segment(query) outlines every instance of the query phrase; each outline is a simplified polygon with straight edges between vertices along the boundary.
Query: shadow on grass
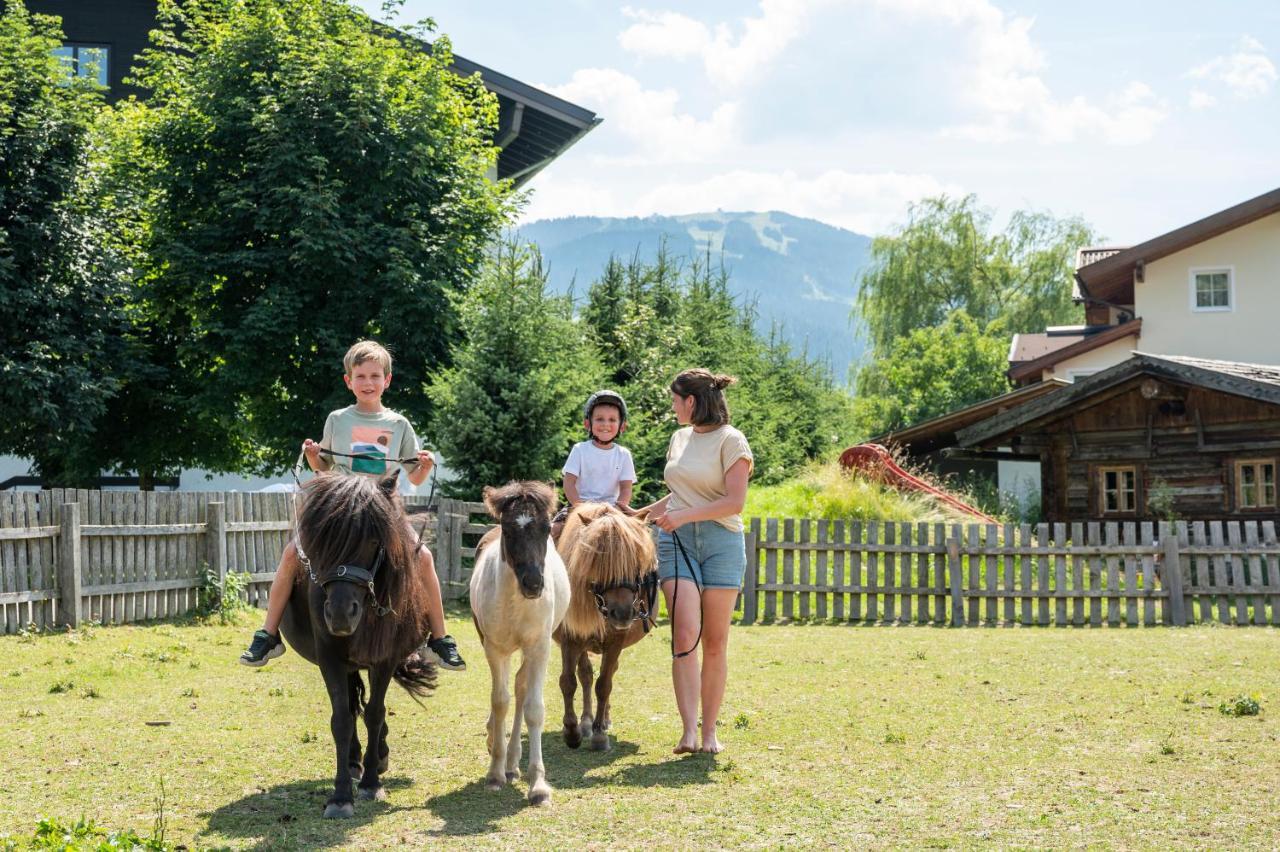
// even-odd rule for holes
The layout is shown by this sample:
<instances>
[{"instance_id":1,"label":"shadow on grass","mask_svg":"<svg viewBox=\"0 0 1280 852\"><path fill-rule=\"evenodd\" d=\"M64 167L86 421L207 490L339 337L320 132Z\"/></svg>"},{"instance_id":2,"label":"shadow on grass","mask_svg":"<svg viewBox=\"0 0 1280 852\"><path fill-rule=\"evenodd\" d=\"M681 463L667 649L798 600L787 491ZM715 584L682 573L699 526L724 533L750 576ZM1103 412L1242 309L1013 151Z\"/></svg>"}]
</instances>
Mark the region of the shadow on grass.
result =
<instances>
[{"instance_id":1,"label":"shadow on grass","mask_svg":"<svg viewBox=\"0 0 1280 852\"><path fill-rule=\"evenodd\" d=\"M325 803L332 791L332 779L296 781L249 794L204 816L209 820L202 836L216 835L257 842L247 848L257 850L288 848L311 849L345 845L351 832L371 822L380 815L403 809L383 802L355 801L355 816L349 819L324 819L322 815ZM413 786L410 780L392 775L382 777L383 785L389 792Z\"/></svg>"},{"instance_id":2,"label":"shadow on grass","mask_svg":"<svg viewBox=\"0 0 1280 852\"><path fill-rule=\"evenodd\" d=\"M712 782L711 774L716 768L715 759L708 755L690 755L649 764L626 765L614 773L591 773L622 759L639 753L639 746L633 742L614 740L610 751L592 751L584 747L576 750L567 748L558 732L543 734L543 756L550 782L554 790L571 790L625 786L646 788L659 787L679 787ZM527 782L522 774L522 779L497 791L486 790L483 779L477 779L463 787L428 799L426 807L444 822L444 826L430 833L437 836L466 836L483 834L501 829L498 822L530 806L527 801ZM527 746L521 766L522 772L527 765Z\"/></svg>"}]
</instances>

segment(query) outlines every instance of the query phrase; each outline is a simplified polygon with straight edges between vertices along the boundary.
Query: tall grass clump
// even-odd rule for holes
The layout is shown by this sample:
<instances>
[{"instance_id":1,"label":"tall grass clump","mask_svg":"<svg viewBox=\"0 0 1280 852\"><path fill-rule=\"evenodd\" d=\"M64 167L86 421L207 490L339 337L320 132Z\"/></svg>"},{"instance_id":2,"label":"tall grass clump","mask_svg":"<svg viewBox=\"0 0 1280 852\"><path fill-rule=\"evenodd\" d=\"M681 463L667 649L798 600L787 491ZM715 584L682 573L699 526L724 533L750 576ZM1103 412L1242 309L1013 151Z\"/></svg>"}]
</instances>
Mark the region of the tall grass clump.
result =
<instances>
[{"instance_id":1,"label":"tall grass clump","mask_svg":"<svg viewBox=\"0 0 1280 852\"><path fill-rule=\"evenodd\" d=\"M746 517L836 518L859 520L919 521L949 521L959 519L958 515L925 495L901 491L844 471L836 461L824 463L810 463L796 477L774 486L749 488L744 513Z\"/></svg>"}]
</instances>

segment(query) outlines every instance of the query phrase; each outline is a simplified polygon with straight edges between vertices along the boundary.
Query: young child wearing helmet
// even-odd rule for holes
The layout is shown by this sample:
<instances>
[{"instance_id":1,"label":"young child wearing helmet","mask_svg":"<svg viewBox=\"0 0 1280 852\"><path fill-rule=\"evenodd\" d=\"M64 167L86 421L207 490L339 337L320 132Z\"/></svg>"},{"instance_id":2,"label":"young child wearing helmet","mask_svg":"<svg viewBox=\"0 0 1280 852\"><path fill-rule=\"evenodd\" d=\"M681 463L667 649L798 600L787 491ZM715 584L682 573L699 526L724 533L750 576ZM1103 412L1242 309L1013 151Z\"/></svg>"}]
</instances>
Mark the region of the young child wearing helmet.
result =
<instances>
[{"instance_id":1,"label":"young child wearing helmet","mask_svg":"<svg viewBox=\"0 0 1280 852\"><path fill-rule=\"evenodd\" d=\"M584 502L601 502L611 504L629 513L629 505L636 476L632 456L629 450L615 442L625 429L627 421L626 404L621 395L611 390L600 390L590 395L583 409L583 422L589 438L574 445L562 469L564 490L568 504L553 521L553 535L556 539L570 508Z\"/></svg>"}]
</instances>

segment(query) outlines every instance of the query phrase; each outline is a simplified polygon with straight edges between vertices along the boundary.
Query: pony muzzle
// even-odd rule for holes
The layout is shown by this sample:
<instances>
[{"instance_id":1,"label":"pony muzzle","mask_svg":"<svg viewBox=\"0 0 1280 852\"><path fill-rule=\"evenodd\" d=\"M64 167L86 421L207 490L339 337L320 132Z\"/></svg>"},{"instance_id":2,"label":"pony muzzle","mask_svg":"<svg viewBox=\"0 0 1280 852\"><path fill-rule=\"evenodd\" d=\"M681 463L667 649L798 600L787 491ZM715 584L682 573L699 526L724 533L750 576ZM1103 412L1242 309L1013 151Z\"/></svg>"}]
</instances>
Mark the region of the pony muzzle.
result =
<instances>
[{"instance_id":1,"label":"pony muzzle","mask_svg":"<svg viewBox=\"0 0 1280 852\"><path fill-rule=\"evenodd\" d=\"M517 565L515 571L521 593L526 599L536 599L541 596L544 586L542 566L533 564Z\"/></svg>"},{"instance_id":2,"label":"pony muzzle","mask_svg":"<svg viewBox=\"0 0 1280 852\"><path fill-rule=\"evenodd\" d=\"M360 623L363 613L363 605L359 597L354 595L350 596L340 595L336 601L333 597L327 597L324 604L323 613L325 624L329 632L336 637L346 637L354 634Z\"/></svg>"}]
</instances>

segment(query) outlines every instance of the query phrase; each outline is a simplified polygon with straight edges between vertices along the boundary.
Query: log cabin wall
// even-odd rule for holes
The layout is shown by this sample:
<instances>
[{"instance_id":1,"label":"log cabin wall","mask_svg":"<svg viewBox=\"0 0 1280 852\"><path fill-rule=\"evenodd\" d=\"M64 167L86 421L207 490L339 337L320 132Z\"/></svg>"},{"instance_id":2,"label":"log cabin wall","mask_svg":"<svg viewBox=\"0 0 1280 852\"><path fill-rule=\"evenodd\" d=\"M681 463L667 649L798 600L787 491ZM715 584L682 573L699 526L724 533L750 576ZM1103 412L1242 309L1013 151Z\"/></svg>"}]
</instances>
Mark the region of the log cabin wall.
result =
<instances>
[{"instance_id":1,"label":"log cabin wall","mask_svg":"<svg viewBox=\"0 0 1280 852\"><path fill-rule=\"evenodd\" d=\"M1159 520L1161 496L1176 517L1199 520L1226 519L1280 520L1274 497L1263 501L1259 485L1253 488L1255 502L1270 502L1270 506L1252 508L1241 506L1237 463L1269 464L1272 478L1280 473L1280 407L1200 387L1178 385L1166 380L1142 377L1092 399L1076 411L1046 423L1029 425L1019 432L1018 451L1039 451L1043 465L1043 513L1049 521L1062 521L1100 518L1122 520ZM1135 470L1135 511L1104 511L1100 484L1104 469L1123 469L1130 466Z\"/></svg>"}]
</instances>

